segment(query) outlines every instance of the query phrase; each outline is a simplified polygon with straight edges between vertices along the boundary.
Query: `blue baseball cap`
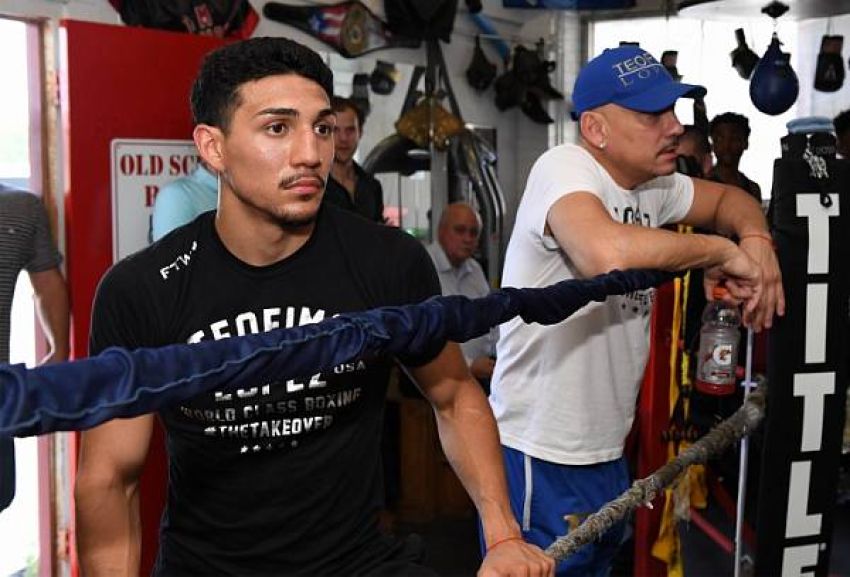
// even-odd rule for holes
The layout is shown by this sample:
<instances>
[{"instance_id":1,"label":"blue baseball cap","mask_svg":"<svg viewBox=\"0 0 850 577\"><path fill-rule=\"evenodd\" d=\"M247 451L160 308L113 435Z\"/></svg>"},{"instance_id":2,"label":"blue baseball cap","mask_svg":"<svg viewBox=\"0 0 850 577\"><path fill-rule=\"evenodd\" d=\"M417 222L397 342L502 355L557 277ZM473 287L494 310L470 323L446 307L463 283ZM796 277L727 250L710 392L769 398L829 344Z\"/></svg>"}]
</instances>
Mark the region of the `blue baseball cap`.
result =
<instances>
[{"instance_id":1,"label":"blue baseball cap","mask_svg":"<svg viewBox=\"0 0 850 577\"><path fill-rule=\"evenodd\" d=\"M576 79L572 96L574 107L572 114L573 119L577 120L583 112L607 104L615 104L631 110L643 112L658 112L670 107L681 97L703 97L707 90L701 86L682 83L674 80L666 68L649 53L637 46L625 45L617 48L607 49L600 55L588 62L579 73Z\"/></svg>"}]
</instances>

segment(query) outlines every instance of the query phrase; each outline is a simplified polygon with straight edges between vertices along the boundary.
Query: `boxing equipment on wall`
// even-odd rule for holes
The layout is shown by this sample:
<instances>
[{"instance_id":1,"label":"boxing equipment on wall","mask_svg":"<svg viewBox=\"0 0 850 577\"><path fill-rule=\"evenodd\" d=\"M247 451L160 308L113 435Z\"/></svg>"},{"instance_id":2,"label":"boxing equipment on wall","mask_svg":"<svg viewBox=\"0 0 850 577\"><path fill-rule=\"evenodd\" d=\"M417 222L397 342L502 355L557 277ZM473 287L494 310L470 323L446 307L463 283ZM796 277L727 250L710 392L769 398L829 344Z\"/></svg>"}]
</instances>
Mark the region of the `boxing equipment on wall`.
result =
<instances>
[{"instance_id":1,"label":"boxing equipment on wall","mask_svg":"<svg viewBox=\"0 0 850 577\"><path fill-rule=\"evenodd\" d=\"M417 48L422 44L420 39L399 34L378 18L364 5L358 1L348 1L325 6L297 6L274 2L267 2L263 8L263 15L271 20L292 26L316 38L334 49L343 57L354 58L379 49L402 47Z\"/></svg>"},{"instance_id":2,"label":"boxing equipment on wall","mask_svg":"<svg viewBox=\"0 0 850 577\"><path fill-rule=\"evenodd\" d=\"M840 89L843 84L845 75L844 66L841 53L843 44L843 36L837 35L824 35L821 44L821 50L818 56L814 82L814 89L825 92L834 92Z\"/></svg>"}]
</instances>

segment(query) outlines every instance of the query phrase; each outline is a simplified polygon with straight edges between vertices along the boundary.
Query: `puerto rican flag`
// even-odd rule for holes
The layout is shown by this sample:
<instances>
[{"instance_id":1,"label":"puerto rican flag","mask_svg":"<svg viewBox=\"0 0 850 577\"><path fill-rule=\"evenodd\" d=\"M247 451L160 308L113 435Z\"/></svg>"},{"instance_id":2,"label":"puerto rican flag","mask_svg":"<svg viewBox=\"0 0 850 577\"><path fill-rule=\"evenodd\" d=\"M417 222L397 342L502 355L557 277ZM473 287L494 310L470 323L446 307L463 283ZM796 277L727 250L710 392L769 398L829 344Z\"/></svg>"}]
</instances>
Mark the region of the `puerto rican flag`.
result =
<instances>
[{"instance_id":1,"label":"puerto rican flag","mask_svg":"<svg viewBox=\"0 0 850 577\"><path fill-rule=\"evenodd\" d=\"M308 21L310 28L323 40L335 44L339 44L342 25L347 15L348 8L345 4L338 6L329 6L316 9Z\"/></svg>"}]
</instances>

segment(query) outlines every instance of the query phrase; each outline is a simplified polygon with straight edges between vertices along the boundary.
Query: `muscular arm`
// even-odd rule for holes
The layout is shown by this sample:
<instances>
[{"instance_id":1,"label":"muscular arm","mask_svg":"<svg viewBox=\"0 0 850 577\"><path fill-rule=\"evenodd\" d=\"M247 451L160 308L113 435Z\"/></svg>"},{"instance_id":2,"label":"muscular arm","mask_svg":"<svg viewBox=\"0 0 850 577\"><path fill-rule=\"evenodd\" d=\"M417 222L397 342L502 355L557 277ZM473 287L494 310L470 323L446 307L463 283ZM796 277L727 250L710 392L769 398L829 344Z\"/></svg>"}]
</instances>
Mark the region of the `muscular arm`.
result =
<instances>
[{"instance_id":1,"label":"muscular arm","mask_svg":"<svg viewBox=\"0 0 850 577\"><path fill-rule=\"evenodd\" d=\"M36 307L39 318L50 348L47 355L39 362L43 364L68 360L69 351L69 306L68 295L65 280L57 267L45 271L30 273L30 280L33 288Z\"/></svg>"},{"instance_id":2,"label":"muscular arm","mask_svg":"<svg viewBox=\"0 0 850 577\"><path fill-rule=\"evenodd\" d=\"M620 223L612 219L599 199L589 192L576 192L563 197L553 204L547 216L547 232L552 234L582 276L589 277L615 269L640 268L658 268L666 270L682 270L699 267L708 269L708 291L723 278L734 297L745 302L745 320L757 330L769 326L774 313L784 314L784 302L778 265L770 243L765 238L748 236L752 234L767 235L766 223L757 203L744 192L730 187L695 179L694 202L683 222L745 237L740 246L721 236L696 234L684 235L665 230Z\"/></svg>"},{"instance_id":3,"label":"muscular arm","mask_svg":"<svg viewBox=\"0 0 850 577\"><path fill-rule=\"evenodd\" d=\"M547 216L547 228L554 237L583 277L590 277L616 269L641 268L658 268L666 270L682 270L690 268L714 266L725 262L746 259L732 242L722 237L711 235L682 235L667 230L620 223L612 219L600 200L589 192L576 192L563 197L553 204Z\"/></svg>"},{"instance_id":4,"label":"muscular arm","mask_svg":"<svg viewBox=\"0 0 850 577\"><path fill-rule=\"evenodd\" d=\"M434 407L440 439L446 455L474 503L481 517L485 542L488 547L508 537L521 537L520 529L510 507L496 423L489 405L480 386L469 373L458 345L450 342L432 362L411 371L423 392ZM543 555L539 549L520 540L502 543L486 556L479 575L507 575L521 566L527 568L529 575L551 575L555 562Z\"/></svg>"},{"instance_id":5,"label":"muscular arm","mask_svg":"<svg viewBox=\"0 0 850 577\"><path fill-rule=\"evenodd\" d=\"M78 552L83 575L87 577L114 576L135 576L139 574L140 551L140 528L138 482L150 442L154 416L146 415L135 419L115 420L82 433L79 466L75 489Z\"/></svg>"}]
</instances>

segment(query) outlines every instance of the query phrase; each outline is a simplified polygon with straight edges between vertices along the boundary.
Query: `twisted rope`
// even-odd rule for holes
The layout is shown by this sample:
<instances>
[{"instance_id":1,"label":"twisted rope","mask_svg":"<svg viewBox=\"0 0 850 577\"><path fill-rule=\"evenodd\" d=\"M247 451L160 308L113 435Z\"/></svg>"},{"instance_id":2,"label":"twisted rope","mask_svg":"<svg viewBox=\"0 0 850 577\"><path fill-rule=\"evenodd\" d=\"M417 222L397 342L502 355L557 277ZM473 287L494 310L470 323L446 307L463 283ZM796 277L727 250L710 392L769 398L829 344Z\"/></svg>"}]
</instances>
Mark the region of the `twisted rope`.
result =
<instances>
[{"instance_id":1,"label":"twisted rope","mask_svg":"<svg viewBox=\"0 0 850 577\"><path fill-rule=\"evenodd\" d=\"M690 465L704 463L710 458L720 455L731 444L755 429L764 416L766 393L766 386L762 384L750 394L740 408L731 416L717 425L705 435L651 475L643 479L636 480L628 490L593 514L577 527L566 535L560 537L546 549L545 553L559 562L574 553L581 547L599 538L609 529L643 504L648 504L666 487L675 481Z\"/></svg>"}]
</instances>

